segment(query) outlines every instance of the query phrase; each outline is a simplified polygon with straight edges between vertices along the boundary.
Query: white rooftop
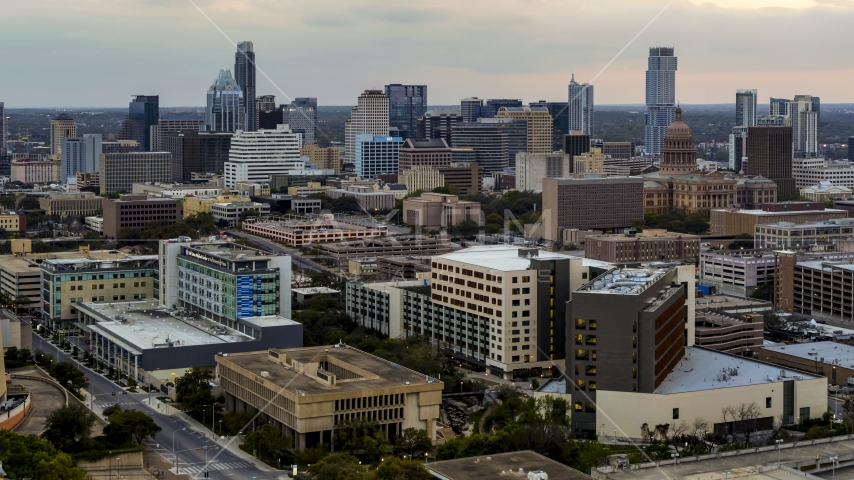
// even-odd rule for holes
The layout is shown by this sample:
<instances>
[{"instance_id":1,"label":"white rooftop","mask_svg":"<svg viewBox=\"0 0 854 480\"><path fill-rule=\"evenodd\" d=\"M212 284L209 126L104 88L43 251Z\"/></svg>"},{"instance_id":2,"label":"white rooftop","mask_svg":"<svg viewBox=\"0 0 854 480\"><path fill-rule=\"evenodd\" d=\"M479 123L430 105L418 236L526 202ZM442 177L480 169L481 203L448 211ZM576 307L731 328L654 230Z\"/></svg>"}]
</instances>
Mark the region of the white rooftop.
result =
<instances>
[{"instance_id":1,"label":"white rooftop","mask_svg":"<svg viewBox=\"0 0 854 480\"><path fill-rule=\"evenodd\" d=\"M763 347L767 351L776 352L797 357L816 361L825 363L844 366L847 368L854 368L854 346L833 342L828 341L824 342L818 342L770 346Z\"/></svg>"},{"instance_id":2,"label":"white rooftop","mask_svg":"<svg viewBox=\"0 0 854 480\"><path fill-rule=\"evenodd\" d=\"M836 268L847 270L854 270L854 264L850 263L832 262L824 261L818 260L820 261L807 261L797 262L798 265L813 269L819 269L830 270L829 264Z\"/></svg>"},{"instance_id":3,"label":"white rooftop","mask_svg":"<svg viewBox=\"0 0 854 480\"><path fill-rule=\"evenodd\" d=\"M549 379L539 388L536 391L540 393L547 393L566 394L566 381L565 377L554 379Z\"/></svg>"},{"instance_id":4,"label":"white rooftop","mask_svg":"<svg viewBox=\"0 0 854 480\"><path fill-rule=\"evenodd\" d=\"M471 247L435 257L433 258L448 260L501 271L518 271L530 269L530 259L526 257L520 257L518 252L522 247L506 245L484 245ZM572 256L539 250L536 258L543 260L573 258Z\"/></svg>"},{"instance_id":5,"label":"white rooftop","mask_svg":"<svg viewBox=\"0 0 854 480\"><path fill-rule=\"evenodd\" d=\"M816 213L821 213L825 212L830 213L836 213L847 214L847 210L833 209L827 209L821 210L786 211L776 211L776 212L761 210L737 210L733 212L735 213L749 215L760 216L787 215L792 215ZM718 211L726 211L726 209L715 209Z\"/></svg>"},{"instance_id":6,"label":"white rooftop","mask_svg":"<svg viewBox=\"0 0 854 480\"><path fill-rule=\"evenodd\" d=\"M335 294L341 291L330 288L321 286L319 287L295 288L291 289L292 293L296 293L305 295L324 294Z\"/></svg>"},{"instance_id":7,"label":"white rooftop","mask_svg":"<svg viewBox=\"0 0 854 480\"><path fill-rule=\"evenodd\" d=\"M696 347L687 347L684 356L654 393L659 394L670 394L717 389L778 382L785 380L799 380L820 378L805 373L759 362L742 357Z\"/></svg>"}]
</instances>

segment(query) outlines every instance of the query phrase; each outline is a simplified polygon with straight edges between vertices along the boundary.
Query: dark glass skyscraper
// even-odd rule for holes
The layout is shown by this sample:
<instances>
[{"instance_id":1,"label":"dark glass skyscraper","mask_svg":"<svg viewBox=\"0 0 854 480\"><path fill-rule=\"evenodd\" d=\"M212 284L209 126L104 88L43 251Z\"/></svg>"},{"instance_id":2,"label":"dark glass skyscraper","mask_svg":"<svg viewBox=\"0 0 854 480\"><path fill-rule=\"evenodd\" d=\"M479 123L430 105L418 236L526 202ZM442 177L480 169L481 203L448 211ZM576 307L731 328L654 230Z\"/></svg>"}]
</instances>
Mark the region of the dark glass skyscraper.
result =
<instances>
[{"instance_id":1,"label":"dark glass skyscraper","mask_svg":"<svg viewBox=\"0 0 854 480\"><path fill-rule=\"evenodd\" d=\"M413 85L391 84L385 86L384 93L389 99L389 128L397 128L400 136L404 138L415 138L418 133L418 119L425 114L427 107L427 85Z\"/></svg>"},{"instance_id":2,"label":"dark glass skyscraper","mask_svg":"<svg viewBox=\"0 0 854 480\"><path fill-rule=\"evenodd\" d=\"M522 100L518 99L488 99L485 104L481 109L481 118L494 118L496 114L501 107L522 107Z\"/></svg>"},{"instance_id":3,"label":"dark glass skyscraper","mask_svg":"<svg viewBox=\"0 0 854 480\"><path fill-rule=\"evenodd\" d=\"M234 67L235 80L242 90L245 108L245 123L247 131L255 131L256 121L256 76L255 57L253 45L252 41L244 41L237 44L237 51L235 57L235 69Z\"/></svg>"},{"instance_id":4,"label":"dark glass skyscraper","mask_svg":"<svg viewBox=\"0 0 854 480\"><path fill-rule=\"evenodd\" d=\"M139 144L142 151L152 151L151 134L151 127L158 125L159 119L159 96L155 95L135 95L129 104L128 129L129 139L136 140Z\"/></svg>"},{"instance_id":5,"label":"dark glass skyscraper","mask_svg":"<svg viewBox=\"0 0 854 480\"><path fill-rule=\"evenodd\" d=\"M569 111L567 102L550 102L542 101L529 103L529 106L533 107L537 106L546 108L549 112L553 121L553 147L554 151L560 151L563 146L563 137L569 134Z\"/></svg>"},{"instance_id":6,"label":"dark glass skyscraper","mask_svg":"<svg viewBox=\"0 0 854 480\"><path fill-rule=\"evenodd\" d=\"M527 151L527 121L504 118L480 118L477 122L469 123L458 123L452 127L452 143L454 148L471 148L475 150L477 163L484 168L485 173L499 172L515 164L516 153Z\"/></svg>"}]
</instances>

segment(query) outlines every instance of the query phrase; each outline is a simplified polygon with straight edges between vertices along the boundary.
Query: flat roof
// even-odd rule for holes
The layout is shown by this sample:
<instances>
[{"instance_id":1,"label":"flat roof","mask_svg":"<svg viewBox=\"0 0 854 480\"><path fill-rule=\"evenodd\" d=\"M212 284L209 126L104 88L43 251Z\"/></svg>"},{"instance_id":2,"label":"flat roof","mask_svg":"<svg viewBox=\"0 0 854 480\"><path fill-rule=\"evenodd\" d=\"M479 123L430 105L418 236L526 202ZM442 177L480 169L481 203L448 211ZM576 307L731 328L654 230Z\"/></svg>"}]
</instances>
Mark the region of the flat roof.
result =
<instances>
[{"instance_id":1,"label":"flat roof","mask_svg":"<svg viewBox=\"0 0 854 480\"><path fill-rule=\"evenodd\" d=\"M471 247L434 257L438 260L444 260L453 261L500 271L518 271L530 269L530 259L545 260L578 258L572 256L550 252L543 250L538 250L536 257L519 257L519 250L529 250L533 248L505 245L485 245Z\"/></svg>"},{"instance_id":2,"label":"flat roof","mask_svg":"<svg viewBox=\"0 0 854 480\"><path fill-rule=\"evenodd\" d=\"M23 274L29 273L33 276L40 276L41 273L39 265L33 260L22 257L17 257L10 255L0 256L0 264L2 264L2 268L14 273Z\"/></svg>"},{"instance_id":3,"label":"flat roof","mask_svg":"<svg viewBox=\"0 0 854 480\"><path fill-rule=\"evenodd\" d=\"M541 386L536 391L539 393L549 393L566 394L566 378L564 377L553 379L549 379Z\"/></svg>"},{"instance_id":4,"label":"flat roof","mask_svg":"<svg viewBox=\"0 0 854 480\"><path fill-rule=\"evenodd\" d=\"M268 260L272 257L280 256L278 254L267 252L263 250L255 248L249 248L238 244L230 243L194 243L189 243L188 248L212 256L226 258L233 261L238 260L246 261L249 260Z\"/></svg>"},{"instance_id":5,"label":"flat roof","mask_svg":"<svg viewBox=\"0 0 854 480\"><path fill-rule=\"evenodd\" d=\"M814 269L822 270L827 269L829 270L829 266L845 270L854 270L854 263L849 262L845 263L830 261L826 261L819 260L815 261L798 261L796 265Z\"/></svg>"},{"instance_id":6,"label":"flat roof","mask_svg":"<svg viewBox=\"0 0 854 480\"><path fill-rule=\"evenodd\" d=\"M290 289L293 293L297 293L305 295L324 294L331 294L340 293L340 291L335 289L330 288L321 286L321 287L295 288Z\"/></svg>"},{"instance_id":7,"label":"flat roof","mask_svg":"<svg viewBox=\"0 0 854 480\"><path fill-rule=\"evenodd\" d=\"M681 359L659 387L653 393L658 394L672 394L771 383L795 379L815 379L819 377L801 372L759 362L743 357L697 347L686 347L685 356Z\"/></svg>"},{"instance_id":8,"label":"flat roof","mask_svg":"<svg viewBox=\"0 0 854 480\"><path fill-rule=\"evenodd\" d=\"M639 294L644 291L655 282L661 279L671 269L637 268L616 268L595 278L576 291L583 292L609 294Z\"/></svg>"},{"instance_id":9,"label":"flat roof","mask_svg":"<svg viewBox=\"0 0 854 480\"><path fill-rule=\"evenodd\" d=\"M449 460L431 462L423 464L434 476L442 480L490 480L501 478L527 480L529 472L545 472L549 480L587 480L593 478L581 472L535 452L528 450L526 451L511 452Z\"/></svg>"},{"instance_id":10,"label":"flat roof","mask_svg":"<svg viewBox=\"0 0 854 480\"><path fill-rule=\"evenodd\" d=\"M854 346L828 341L823 342L816 342L796 344L788 344L764 347L766 351L775 352L824 363L844 366L848 368L854 368Z\"/></svg>"},{"instance_id":11,"label":"flat roof","mask_svg":"<svg viewBox=\"0 0 854 480\"><path fill-rule=\"evenodd\" d=\"M772 307L772 303L768 301L729 295L706 295L708 296L698 297L695 298L695 306L705 308L733 307L748 306L765 306Z\"/></svg>"},{"instance_id":12,"label":"flat roof","mask_svg":"<svg viewBox=\"0 0 854 480\"><path fill-rule=\"evenodd\" d=\"M796 224L789 222L780 222L769 224L757 225L763 227L772 227L782 229L793 229L814 228L831 226L835 226L839 227L844 226L850 226L854 225L854 218L842 218L838 219L826 220L825 221Z\"/></svg>"},{"instance_id":13,"label":"flat roof","mask_svg":"<svg viewBox=\"0 0 854 480\"><path fill-rule=\"evenodd\" d=\"M341 348L331 345L314 347L289 349L270 349L285 356L286 367L270 358L269 351L238 353L231 353L226 356L217 356L217 362L231 364L244 369L255 375L262 376L262 372L267 372L265 379L294 394L299 391L300 395L318 395L343 392L401 387L408 385L432 385L438 390L442 389L442 383L435 379L408 369L389 361L345 345ZM304 364L323 361L329 359L355 367L372 375L366 378L350 379L337 382L335 386L326 385L314 377L296 371L290 367L292 359Z\"/></svg>"},{"instance_id":14,"label":"flat roof","mask_svg":"<svg viewBox=\"0 0 854 480\"><path fill-rule=\"evenodd\" d=\"M846 210L833 209L815 210L791 211L782 211L778 212L776 211L754 210L737 210L715 209L712 211L721 211L748 215L761 216L784 215L812 214L831 213L838 213L848 215Z\"/></svg>"},{"instance_id":15,"label":"flat roof","mask_svg":"<svg viewBox=\"0 0 854 480\"><path fill-rule=\"evenodd\" d=\"M414 287L423 286L423 280L404 280L402 281L376 282L363 284L364 287L369 288L373 290L380 291L388 291L393 288L399 288Z\"/></svg>"}]
</instances>

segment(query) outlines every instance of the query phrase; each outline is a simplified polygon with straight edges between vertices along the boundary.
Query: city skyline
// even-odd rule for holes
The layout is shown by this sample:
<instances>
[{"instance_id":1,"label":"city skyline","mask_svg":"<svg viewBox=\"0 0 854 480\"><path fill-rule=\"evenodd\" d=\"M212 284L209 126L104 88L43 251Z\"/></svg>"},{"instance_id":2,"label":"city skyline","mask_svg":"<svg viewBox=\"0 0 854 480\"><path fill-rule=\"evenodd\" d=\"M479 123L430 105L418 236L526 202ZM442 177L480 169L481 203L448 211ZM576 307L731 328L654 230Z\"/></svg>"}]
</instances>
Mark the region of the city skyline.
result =
<instances>
[{"instance_id":1,"label":"city skyline","mask_svg":"<svg viewBox=\"0 0 854 480\"><path fill-rule=\"evenodd\" d=\"M351 105L361 91L392 83L429 85L432 105L452 105L467 97L558 101L563 98L572 73L597 86L597 105L643 104L646 47L653 45L672 45L681 53L678 98L683 104L731 103L732 91L747 85L766 93L760 98L785 96L793 84L808 85L826 103L851 102L846 83L853 70L832 54L845 34L814 36L783 50L771 36L727 35L748 28L758 32L819 23L826 32L843 32L854 16L854 4L831 4L806 0L776 2L758 1L743 9L732 0L696 1L608 0L579 9L568 3L502 1L485 10L477 1L459 5L443 0L426 5L382 8L373 0L363 0L347 8L332 8L324 3L275 5L269 3L201 1L194 3L165 0L69 3L47 0L34 7L1 0L11 21L5 32L9 50L19 52L16 71L29 74L9 76L5 81L18 98L4 99L7 108L45 108L120 107L135 91L159 95L163 106L204 106L199 90L209 86L211 73L229 67L228 56L236 47L217 28L235 42L251 40L259 53L257 94L276 94L282 104L297 96L317 96L321 105ZM160 34L120 27L140 14L163 24ZM69 94L65 83L52 72L67 68L88 88ZM442 27L448 36L417 44L403 39ZM285 44L276 23L283 14L296 19ZM593 19L608 10L613 34L605 34ZM792 72L780 69L794 56L805 60L804 68ZM557 26L572 16L575 27L571 32ZM20 29L36 18L46 29ZM484 16L476 25L465 19L477 11ZM631 43L632 38L650 20L649 26ZM503 25L499 36L495 25ZM383 55L374 54L383 46Z\"/></svg>"}]
</instances>

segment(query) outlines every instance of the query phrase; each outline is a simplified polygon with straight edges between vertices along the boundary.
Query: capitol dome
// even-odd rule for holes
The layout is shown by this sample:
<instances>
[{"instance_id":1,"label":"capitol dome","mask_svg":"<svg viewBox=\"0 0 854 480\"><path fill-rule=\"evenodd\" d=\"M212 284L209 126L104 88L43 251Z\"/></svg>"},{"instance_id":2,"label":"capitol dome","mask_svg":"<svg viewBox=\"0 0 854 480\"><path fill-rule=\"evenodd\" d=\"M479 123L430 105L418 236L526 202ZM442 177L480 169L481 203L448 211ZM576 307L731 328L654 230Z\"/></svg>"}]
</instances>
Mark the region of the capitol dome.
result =
<instances>
[{"instance_id":1,"label":"capitol dome","mask_svg":"<svg viewBox=\"0 0 854 480\"><path fill-rule=\"evenodd\" d=\"M677 107L675 111L675 121L667 127L665 137L665 143L669 140L675 142L688 141L693 147L693 136L690 128L682 119L682 114L681 107Z\"/></svg>"}]
</instances>

